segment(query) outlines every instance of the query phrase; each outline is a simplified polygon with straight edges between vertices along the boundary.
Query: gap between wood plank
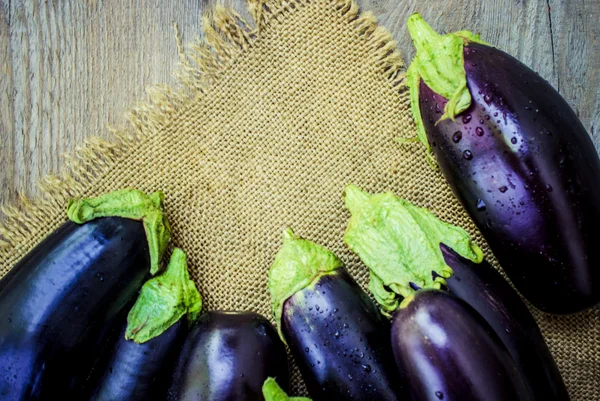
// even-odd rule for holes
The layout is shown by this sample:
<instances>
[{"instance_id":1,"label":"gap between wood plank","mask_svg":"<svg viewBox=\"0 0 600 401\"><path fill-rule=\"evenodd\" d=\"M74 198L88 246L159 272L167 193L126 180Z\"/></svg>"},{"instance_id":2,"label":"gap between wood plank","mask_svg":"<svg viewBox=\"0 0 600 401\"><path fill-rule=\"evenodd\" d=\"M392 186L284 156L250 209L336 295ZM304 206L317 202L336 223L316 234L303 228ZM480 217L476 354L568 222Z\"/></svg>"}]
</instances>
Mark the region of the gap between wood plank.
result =
<instances>
[{"instance_id":1,"label":"gap between wood plank","mask_svg":"<svg viewBox=\"0 0 600 401\"><path fill-rule=\"evenodd\" d=\"M552 56L553 72L556 75L557 79L557 90L560 94L560 76L557 72L555 58L555 51L554 36L552 18L552 8L550 2L550 0L546 0L548 11L549 25L551 45Z\"/></svg>"}]
</instances>

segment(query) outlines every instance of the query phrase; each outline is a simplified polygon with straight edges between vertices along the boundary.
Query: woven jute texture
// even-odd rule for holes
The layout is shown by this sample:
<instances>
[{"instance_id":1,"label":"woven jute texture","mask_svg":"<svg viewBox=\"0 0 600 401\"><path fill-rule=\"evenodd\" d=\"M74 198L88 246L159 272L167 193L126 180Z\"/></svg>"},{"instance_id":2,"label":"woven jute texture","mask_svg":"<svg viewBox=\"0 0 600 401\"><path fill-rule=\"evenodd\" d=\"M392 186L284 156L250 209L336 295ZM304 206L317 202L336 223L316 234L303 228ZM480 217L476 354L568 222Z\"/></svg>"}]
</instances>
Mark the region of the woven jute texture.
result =
<instances>
[{"instance_id":1,"label":"woven jute texture","mask_svg":"<svg viewBox=\"0 0 600 401\"><path fill-rule=\"evenodd\" d=\"M466 228L484 248L487 257L498 266L477 230L450 191L441 174L429 165L422 145L398 143L397 138L415 136L404 79L403 61L388 32L368 13L361 13L351 0L269 0L249 3L255 21L250 26L232 11L217 7L204 21L205 40L181 49L180 88L157 87L150 91L151 100L130 112L133 128L116 131L110 142L93 139L70 157L67 175L44 179L41 198L34 201L25 200L5 210L4 226L0 230L0 274L4 273L47 234L64 222L67 198L95 195L130 186L146 191L163 190L166 195L166 207L173 230L173 243L188 252L191 272L205 300L205 309L252 310L270 317L266 274L281 243L282 229L291 225L297 234L330 247L347 265L351 273L364 288L367 281L367 270L341 241L349 216L342 203L342 189L350 181L372 192L391 190L448 221ZM568 317L554 317L534 312L575 401L600 400L600 321L597 310ZM293 367L293 393L305 393L297 370Z\"/></svg>"}]
</instances>

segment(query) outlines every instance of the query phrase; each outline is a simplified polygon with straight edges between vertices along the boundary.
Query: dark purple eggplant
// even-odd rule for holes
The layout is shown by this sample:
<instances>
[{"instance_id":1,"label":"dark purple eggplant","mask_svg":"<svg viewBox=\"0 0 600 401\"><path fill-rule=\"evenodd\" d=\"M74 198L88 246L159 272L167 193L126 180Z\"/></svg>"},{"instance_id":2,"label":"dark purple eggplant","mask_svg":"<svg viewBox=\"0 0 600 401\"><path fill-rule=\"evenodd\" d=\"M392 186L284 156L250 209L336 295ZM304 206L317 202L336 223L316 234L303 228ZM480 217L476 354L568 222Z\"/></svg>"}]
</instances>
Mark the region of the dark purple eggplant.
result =
<instances>
[{"instance_id":1,"label":"dark purple eggplant","mask_svg":"<svg viewBox=\"0 0 600 401\"><path fill-rule=\"evenodd\" d=\"M274 316L306 383L310 395L315 401L336 400L406 400L401 376L394 362L391 350L389 322L379 313L375 304L349 275L338 258L328 250L312 242L296 237L289 228L284 235L284 243L276 256L269 275L269 288L271 292Z\"/></svg>"},{"instance_id":2,"label":"dark purple eggplant","mask_svg":"<svg viewBox=\"0 0 600 401\"><path fill-rule=\"evenodd\" d=\"M158 337L141 344L125 339L125 332L126 326L124 326L114 347L109 350L110 354L106 364L102 363L102 373L99 377L93 376L89 381L92 385L93 389L85 399L97 401L122 401L131 400L164 401L166 397L166 392L169 385L174 363L187 332L187 323L183 320L179 320Z\"/></svg>"},{"instance_id":3,"label":"dark purple eggplant","mask_svg":"<svg viewBox=\"0 0 600 401\"><path fill-rule=\"evenodd\" d=\"M371 280L369 287L382 307L385 313L390 314L396 310L403 297L410 297L419 289L445 289L472 307L494 331L515 362L533 401L568 401L569 397L557 367L534 319L517 292L484 260L479 249L464 230L441 221L428 211L417 207L391 193L371 195L362 191L354 185L348 185L345 192L346 205L352 214L344 239L350 248L357 253L370 270Z\"/></svg>"},{"instance_id":4,"label":"dark purple eggplant","mask_svg":"<svg viewBox=\"0 0 600 401\"><path fill-rule=\"evenodd\" d=\"M103 217L80 225L72 222L65 223L27 254L1 284L0 301L0 399L4 401L74 399L98 356L98 351L106 346L105 341L118 325L151 269L151 254L143 223L122 217ZM68 214L71 219L78 220L77 212L84 208L86 221L95 218L98 210L105 216L110 214L106 209L107 204L118 199L122 192L93 199L71 203ZM158 204L152 211L158 214L161 208ZM168 228L162 235L168 242ZM138 193L140 199L150 198L144 194Z\"/></svg>"},{"instance_id":5,"label":"dark purple eggplant","mask_svg":"<svg viewBox=\"0 0 600 401\"><path fill-rule=\"evenodd\" d=\"M467 304L449 293L437 290L420 290L403 301L394 316L392 332L392 344L395 357L399 367L405 372L412 396L414 401L529 401L530 397L514 362L500 340L480 315Z\"/></svg>"},{"instance_id":6,"label":"dark purple eggplant","mask_svg":"<svg viewBox=\"0 0 600 401\"><path fill-rule=\"evenodd\" d=\"M600 231L600 159L588 134L570 106L550 84L529 68L511 56L482 42L469 32L464 31L442 36L434 32L418 14L409 17L408 26L418 53L409 70L412 106L422 142L432 148L441 169L452 189L483 235L508 276L523 296L539 309L549 313L562 314L578 312L600 303Z\"/></svg>"},{"instance_id":7,"label":"dark purple eggplant","mask_svg":"<svg viewBox=\"0 0 600 401\"><path fill-rule=\"evenodd\" d=\"M173 374L173 379L167 399L169 401L189 401L193 400L212 401L264 401L262 386L269 377L274 377L286 391L289 385L289 373L285 348L272 324L261 315L250 312L210 312L201 316L191 329L184 344Z\"/></svg>"},{"instance_id":8,"label":"dark purple eggplant","mask_svg":"<svg viewBox=\"0 0 600 401\"><path fill-rule=\"evenodd\" d=\"M130 312L127 320L113 349L109 351L107 361L96 368L98 374L90 382L86 399L92 401L165 401L173 368L187 332L188 324L196 320L202 304L200 295L188 273L185 254L176 247L165 273L146 282L142 288L137 301Z\"/></svg>"},{"instance_id":9,"label":"dark purple eggplant","mask_svg":"<svg viewBox=\"0 0 600 401\"><path fill-rule=\"evenodd\" d=\"M501 340L518 367L533 401L566 401L570 399L557 366L546 344L539 327L525 304L517 293L489 263L485 260L478 264L462 257L442 243L441 248L446 264L453 270L453 274L445 280L449 292L473 307L479 315L484 318Z\"/></svg>"}]
</instances>

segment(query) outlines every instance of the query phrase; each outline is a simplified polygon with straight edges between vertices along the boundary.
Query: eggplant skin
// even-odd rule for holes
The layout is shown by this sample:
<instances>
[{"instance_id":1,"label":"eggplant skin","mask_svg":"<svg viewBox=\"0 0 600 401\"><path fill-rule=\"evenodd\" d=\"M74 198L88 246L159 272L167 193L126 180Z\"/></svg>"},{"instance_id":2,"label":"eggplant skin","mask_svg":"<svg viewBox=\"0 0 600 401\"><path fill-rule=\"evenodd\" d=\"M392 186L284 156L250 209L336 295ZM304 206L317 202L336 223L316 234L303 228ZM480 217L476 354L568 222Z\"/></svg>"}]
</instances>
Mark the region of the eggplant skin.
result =
<instances>
[{"instance_id":1,"label":"eggplant skin","mask_svg":"<svg viewBox=\"0 0 600 401\"><path fill-rule=\"evenodd\" d=\"M177 361L167 401L264 401L262 386L268 377L274 377L282 388L287 392L289 385L289 373L285 348L272 324L261 315L251 312L220 312L213 311L203 314L191 328Z\"/></svg>"},{"instance_id":2,"label":"eggplant skin","mask_svg":"<svg viewBox=\"0 0 600 401\"><path fill-rule=\"evenodd\" d=\"M127 324L124 324L114 348L110 350L108 360L101 364L102 368L97 376L90 380L92 389L84 399L91 401L165 401L173 366L184 340L187 329L187 324L185 320L181 319L158 336L142 344L125 339L125 335Z\"/></svg>"},{"instance_id":3,"label":"eggplant skin","mask_svg":"<svg viewBox=\"0 0 600 401\"><path fill-rule=\"evenodd\" d=\"M529 68L504 52L482 44L470 43L463 50L468 89L472 96L472 106L452 120L438 122L447 100L435 93L421 80L419 90L419 104L425 130L440 167L455 194L478 227L510 279L525 298L542 311L557 314L566 314L581 311L600 302L600 216L600 160L592 142L573 110L552 86Z\"/></svg>"},{"instance_id":4,"label":"eggplant skin","mask_svg":"<svg viewBox=\"0 0 600 401\"><path fill-rule=\"evenodd\" d=\"M286 300L283 307L282 324L282 331L292 354L299 367L311 397L314 401L347 400L361 400L396 401L408 399L404 392L401 376L394 362L390 342L390 324L381 314L375 304L350 276L342 266L332 272L322 276L312 285L303 289Z\"/></svg>"},{"instance_id":5,"label":"eggplant skin","mask_svg":"<svg viewBox=\"0 0 600 401\"><path fill-rule=\"evenodd\" d=\"M514 362L501 342L489 326L468 304L446 292L437 290L419 290L407 305L403 305L394 313L392 329L392 345L395 358L399 368L403 370L414 401L529 401L530 397Z\"/></svg>"},{"instance_id":6,"label":"eggplant skin","mask_svg":"<svg viewBox=\"0 0 600 401\"><path fill-rule=\"evenodd\" d=\"M64 224L26 255L14 268L14 272L0 282L0 397L2 401L77 399L75 395L80 389L109 333L115 329L149 273L150 261L145 232L141 222L115 217L106 217L80 225L70 222Z\"/></svg>"},{"instance_id":7,"label":"eggplant skin","mask_svg":"<svg viewBox=\"0 0 600 401\"><path fill-rule=\"evenodd\" d=\"M532 401L570 401L569 396L558 368L535 320L527 307L518 294L487 261L477 264L460 256L450 248L441 243L441 248L446 264L452 268L455 273L445 281L449 292L471 306L490 326L500 339L515 362L528 389Z\"/></svg>"}]
</instances>

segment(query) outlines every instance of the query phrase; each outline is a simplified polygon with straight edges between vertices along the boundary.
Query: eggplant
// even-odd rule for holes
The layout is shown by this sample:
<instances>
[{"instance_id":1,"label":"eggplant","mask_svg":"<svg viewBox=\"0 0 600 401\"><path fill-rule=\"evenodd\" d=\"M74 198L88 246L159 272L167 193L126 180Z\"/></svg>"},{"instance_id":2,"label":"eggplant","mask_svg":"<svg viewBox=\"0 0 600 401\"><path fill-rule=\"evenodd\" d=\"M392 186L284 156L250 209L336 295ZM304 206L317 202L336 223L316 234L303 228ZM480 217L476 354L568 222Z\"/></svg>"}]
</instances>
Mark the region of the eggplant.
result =
<instances>
[{"instance_id":1,"label":"eggplant","mask_svg":"<svg viewBox=\"0 0 600 401\"><path fill-rule=\"evenodd\" d=\"M446 264L453 270L453 274L444 281L449 292L465 302L484 318L498 336L517 365L525 381L532 401L569 401L570 398L560 372L536 322L526 305L517 293L489 263L485 260L478 264L460 256L449 247L442 243L440 247Z\"/></svg>"},{"instance_id":2,"label":"eggplant","mask_svg":"<svg viewBox=\"0 0 600 401\"><path fill-rule=\"evenodd\" d=\"M167 399L169 401L189 401L193 400L212 401L264 401L262 386L269 377L274 377L287 391L289 384L289 373L285 348L272 324L261 315L251 312L220 312L212 311L203 314L191 328L177 361Z\"/></svg>"},{"instance_id":3,"label":"eggplant","mask_svg":"<svg viewBox=\"0 0 600 401\"><path fill-rule=\"evenodd\" d=\"M168 224L162 213L162 193L147 195L133 189L104 195L97 198L79 200L70 203L67 214L72 221L65 223L27 254L1 282L0 303L0 399L4 401L74 399L105 343L151 271L156 269L164 246L169 238ZM152 214L153 224L148 224L145 217Z\"/></svg>"},{"instance_id":4,"label":"eggplant","mask_svg":"<svg viewBox=\"0 0 600 401\"><path fill-rule=\"evenodd\" d=\"M405 372L414 401L529 401L530 397L514 362L497 336L479 314L463 301L444 291L423 289L404 299L394 316L392 328L392 344L395 357L399 367Z\"/></svg>"},{"instance_id":5,"label":"eggplant","mask_svg":"<svg viewBox=\"0 0 600 401\"><path fill-rule=\"evenodd\" d=\"M465 302L490 326L514 361L525 383L532 401L552 400L569 401L569 396L555 362L533 317L517 293L490 264L485 261L479 248L464 230L441 221L426 209L419 208L389 192L381 194L371 195L350 184L345 189L345 202L352 215L343 240L361 259L370 270L371 278L369 287L382 307L383 312L389 315L396 311L403 298L413 296L416 291L423 289L443 289Z\"/></svg>"},{"instance_id":6,"label":"eggplant","mask_svg":"<svg viewBox=\"0 0 600 401\"><path fill-rule=\"evenodd\" d=\"M398 401L407 399L401 375L394 363L391 347L389 322L379 313L375 304L346 271L340 259L322 246L295 236L290 228L284 232L284 242L276 257L269 273L269 287L271 294L274 318L278 323L281 337L286 341L307 386L309 394L315 401L330 400L390 400Z\"/></svg>"},{"instance_id":7,"label":"eggplant","mask_svg":"<svg viewBox=\"0 0 600 401\"><path fill-rule=\"evenodd\" d=\"M483 42L467 30L440 36L417 14L408 19L408 26L418 52L408 71L412 108L421 141L434 153L440 168L451 188L479 229L511 281L527 300L542 311L557 314L576 313L600 303L600 234L597 229L600 223L600 159L590 138L574 111L555 89L537 74L513 57Z\"/></svg>"},{"instance_id":8,"label":"eggplant","mask_svg":"<svg viewBox=\"0 0 600 401\"><path fill-rule=\"evenodd\" d=\"M165 401L173 367L186 335L189 323L193 323L197 318L202 306L201 297L189 276L185 254L180 248L175 248L165 273L150 280L143 285L137 301L129 313L127 321L120 334L120 338L109 353L109 358L101 368L97 368L100 376L91 380L89 394L84 398L93 401Z\"/></svg>"}]
</instances>

